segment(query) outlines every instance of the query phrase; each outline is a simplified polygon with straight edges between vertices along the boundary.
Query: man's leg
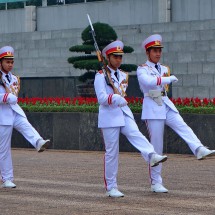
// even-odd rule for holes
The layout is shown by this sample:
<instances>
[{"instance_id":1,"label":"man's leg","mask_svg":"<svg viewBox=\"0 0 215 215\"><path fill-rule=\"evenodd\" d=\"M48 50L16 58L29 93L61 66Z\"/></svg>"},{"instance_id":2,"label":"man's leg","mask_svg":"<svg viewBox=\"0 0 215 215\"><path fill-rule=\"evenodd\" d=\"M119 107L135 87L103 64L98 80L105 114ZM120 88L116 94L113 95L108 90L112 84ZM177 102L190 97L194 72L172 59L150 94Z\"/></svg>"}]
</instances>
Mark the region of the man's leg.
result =
<instances>
[{"instance_id":1,"label":"man's leg","mask_svg":"<svg viewBox=\"0 0 215 215\"><path fill-rule=\"evenodd\" d=\"M196 155L197 149L202 146L203 146L199 139L197 137L194 133L192 129L186 124L180 114L175 112L170 109L167 113L167 115L166 124L171 128L182 138L183 138L186 143L187 143L194 155Z\"/></svg>"},{"instance_id":2,"label":"man's leg","mask_svg":"<svg viewBox=\"0 0 215 215\"><path fill-rule=\"evenodd\" d=\"M119 141L120 127L115 127L117 128L103 128L102 131L103 136L104 140L105 147L104 166L104 179L107 192L108 191L109 191L113 188L117 188L117 180L118 166L119 146Z\"/></svg>"},{"instance_id":3,"label":"man's leg","mask_svg":"<svg viewBox=\"0 0 215 215\"><path fill-rule=\"evenodd\" d=\"M165 120L159 119L161 120L152 119L150 120L145 120L146 124L149 135L150 141L154 148L155 152L162 156L163 153L163 142L164 128ZM159 165L155 167L150 167L149 165L149 173L152 186L153 185L158 184L162 184L162 179L161 174L162 168L162 164L159 164Z\"/></svg>"},{"instance_id":4,"label":"man's leg","mask_svg":"<svg viewBox=\"0 0 215 215\"><path fill-rule=\"evenodd\" d=\"M46 148L49 145L45 145L49 142L49 140L47 140L48 142L46 143L45 139L44 141L43 139L33 126L32 126L26 118L18 114L15 114L14 127L14 128L22 134L25 138L29 142L40 152L40 148L44 149L42 148L44 144Z\"/></svg>"},{"instance_id":5,"label":"man's leg","mask_svg":"<svg viewBox=\"0 0 215 215\"><path fill-rule=\"evenodd\" d=\"M138 127L135 121L129 117L125 115L125 126L121 127L121 133L125 135L131 144L140 151L145 160L149 163L150 163L151 157L152 156L156 154L157 158L158 157L155 151L153 146L149 142L144 135L140 132ZM165 161L163 160L163 158L161 162ZM159 157L161 157L160 155Z\"/></svg>"},{"instance_id":6,"label":"man's leg","mask_svg":"<svg viewBox=\"0 0 215 215\"><path fill-rule=\"evenodd\" d=\"M13 181L13 168L12 164L11 147L11 139L12 135L13 127L12 125L0 125L0 168L2 179L3 182L8 181Z\"/></svg>"}]
</instances>

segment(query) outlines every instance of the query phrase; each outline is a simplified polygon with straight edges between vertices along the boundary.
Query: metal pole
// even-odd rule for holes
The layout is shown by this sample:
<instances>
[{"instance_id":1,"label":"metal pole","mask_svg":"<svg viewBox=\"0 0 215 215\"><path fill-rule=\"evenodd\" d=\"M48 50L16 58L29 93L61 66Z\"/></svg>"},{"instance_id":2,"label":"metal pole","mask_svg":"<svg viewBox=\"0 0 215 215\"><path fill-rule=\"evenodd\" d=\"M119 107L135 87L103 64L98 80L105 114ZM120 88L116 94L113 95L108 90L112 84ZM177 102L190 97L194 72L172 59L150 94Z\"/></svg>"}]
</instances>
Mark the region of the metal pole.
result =
<instances>
[{"instance_id":1,"label":"metal pole","mask_svg":"<svg viewBox=\"0 0 215 215\"><path fill-rule=\"evenodd\" d=\"M5 3L5 8L7 11L7 3Z\"/></svg>"}]
</instances>

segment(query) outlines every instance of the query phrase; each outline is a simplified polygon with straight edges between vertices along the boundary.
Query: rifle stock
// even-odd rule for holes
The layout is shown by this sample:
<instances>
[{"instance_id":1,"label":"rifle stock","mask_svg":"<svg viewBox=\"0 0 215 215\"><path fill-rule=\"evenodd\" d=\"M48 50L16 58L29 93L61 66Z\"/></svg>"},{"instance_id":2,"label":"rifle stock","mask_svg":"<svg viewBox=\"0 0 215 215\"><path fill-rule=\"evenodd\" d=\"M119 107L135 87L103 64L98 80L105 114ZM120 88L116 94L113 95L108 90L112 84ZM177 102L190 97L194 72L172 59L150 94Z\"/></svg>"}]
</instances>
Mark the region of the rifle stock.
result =
<instances>
[{"instance_id":1,"label":"rifle stock","mask_svg":"<svg viewBox=\"0 0 215 215\"><path fill-rule=\"evenodd\" d=\"M111 78L111 72L109 68L107 66L105 60L102 55L101 51L100 51L97 43L95 37L96 36L95 33L91 20L89 15L87 14L88 19L91 29L90 33L91 33L93 38L95 50L96 50L96 54L101 67L104 75L105 77L106 84L110 86L110 88L111 86L114 92L114 94L118 94L121 95L117 88L115 86Z\"/></svg>"}]
</instances>

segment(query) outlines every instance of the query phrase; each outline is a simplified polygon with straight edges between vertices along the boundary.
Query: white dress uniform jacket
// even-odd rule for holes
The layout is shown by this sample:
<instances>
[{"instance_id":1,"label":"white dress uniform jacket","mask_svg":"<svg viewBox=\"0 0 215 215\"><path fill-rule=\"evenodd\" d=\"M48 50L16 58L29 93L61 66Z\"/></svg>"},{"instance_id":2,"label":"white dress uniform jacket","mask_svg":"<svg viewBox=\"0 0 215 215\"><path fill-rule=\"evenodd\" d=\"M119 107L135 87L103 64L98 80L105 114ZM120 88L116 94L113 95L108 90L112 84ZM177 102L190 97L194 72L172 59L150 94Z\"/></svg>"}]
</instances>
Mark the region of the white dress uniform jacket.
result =
<instances>
[{"instance_id":1,"label":"white dress uniform jacket","mask_svg":"<svg viewBox=\"0 0 215 215\"><path fill-rule=\"evenodd\" d=\"M26 118L26 116L24 112L18 104L8 104L7 101L8 94L7 94L5 89L1 84L0 87L0 125L13 125L14 117L13 111L14 111L18 114ZM19 89L19 78L10 72L9 73L10 83L5 76L6 74L2 72L2 78L3 80L6 84L7 88L9 88L13 94L17 96Z\"/></svg>"},{"instance_id":2,"label":"white dress uniform jacket","mask_svg":"<svg viewBox=\"0 0 215 215\"><path fill-rule=\"evenodd\" d=\"M149 61L146 62L146 63L138 67L137 72L137 76L140 86L141 91L145 94L149 94L149 90L159 90L160 92L165 91L165 84L163 84L163 79L165 79L168 73L168 67L162 65L158 63L158 65L160 68L160 72L155 68L155 64ZM162 96L162 102L166 104L161 106L158 105L152 98L148 96L144 96L144 99L142 111L142 115L141 119L166 119L166 109L166 105L176 113L179 112L171 101L167 96Z\"/></svg>"},{"instance_id":3,"label":"white dress uniform jacket","mask_svg":"<svg viewBox=\"0 0 215 215\"><path fill-rule=\"evenodd\" d=\"M98 128L119 127L124 126L125 124L123 113L124 113L131 118L134 119L133 115L130 109L127 105L123 107L119 107L115 105L112 103L113 89L109 86L107 85L105 81L104 75L101 71L96 74L95 80L95 84L94 84L99 104L100 104L99 108L98 123ZM115 71L110 68L111 72L111 78L114 84L121 94L124 94L128 85L128 75L124 72L118 69L117 68L118 77L119 81L114 74Z\"/></svg>"}]
</instances>

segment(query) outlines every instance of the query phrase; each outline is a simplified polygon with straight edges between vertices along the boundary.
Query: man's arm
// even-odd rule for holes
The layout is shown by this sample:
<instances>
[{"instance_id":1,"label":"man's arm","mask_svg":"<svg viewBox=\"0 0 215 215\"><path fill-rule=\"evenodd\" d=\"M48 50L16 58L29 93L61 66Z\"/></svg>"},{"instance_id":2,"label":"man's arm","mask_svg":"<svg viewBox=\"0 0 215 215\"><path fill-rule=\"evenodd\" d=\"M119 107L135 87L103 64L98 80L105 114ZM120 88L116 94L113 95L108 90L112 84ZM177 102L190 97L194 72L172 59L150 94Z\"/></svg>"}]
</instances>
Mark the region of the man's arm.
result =
<instances>
[{"instance_id":1,"label":"man's arm","mask_svg":"<svg viewBox=\"0 0 215 215\"><path fill-rule=\"evenodd\" d=\"M121 107L127 105L127 102L121 95L117 94L112 94L114 93L108 94L106 91L106 84L103 73L98 72L96 75L94 85L98 101L99 104L108 106L109 105L117 106Z\"/></svg>"}]
</instances>

